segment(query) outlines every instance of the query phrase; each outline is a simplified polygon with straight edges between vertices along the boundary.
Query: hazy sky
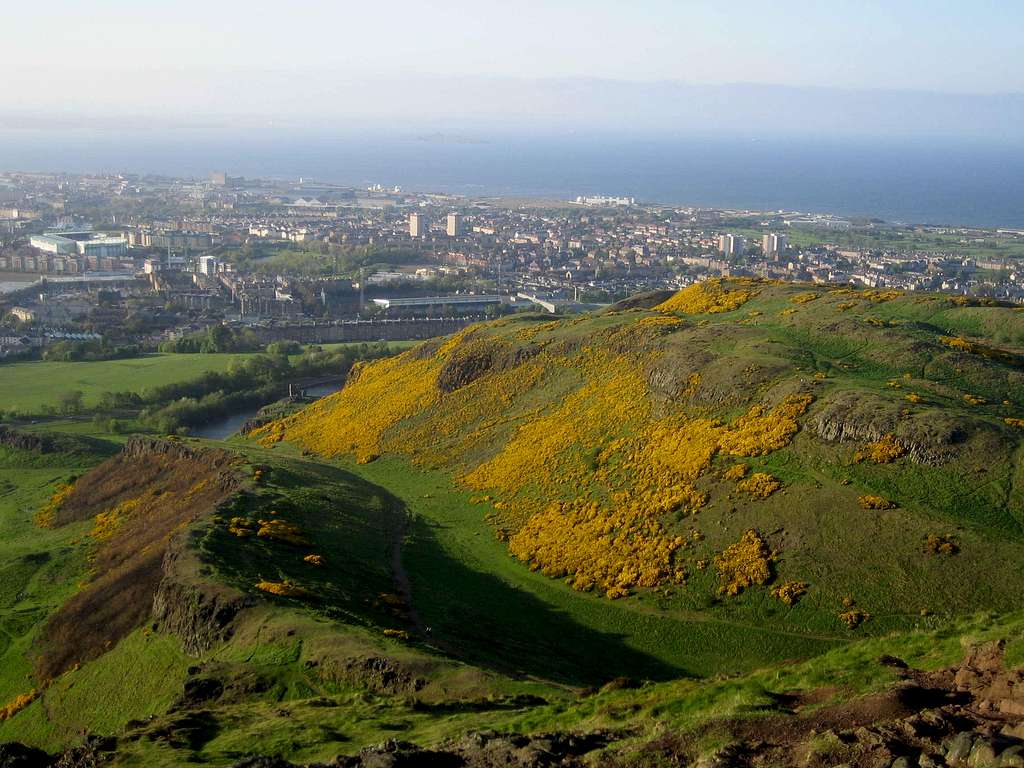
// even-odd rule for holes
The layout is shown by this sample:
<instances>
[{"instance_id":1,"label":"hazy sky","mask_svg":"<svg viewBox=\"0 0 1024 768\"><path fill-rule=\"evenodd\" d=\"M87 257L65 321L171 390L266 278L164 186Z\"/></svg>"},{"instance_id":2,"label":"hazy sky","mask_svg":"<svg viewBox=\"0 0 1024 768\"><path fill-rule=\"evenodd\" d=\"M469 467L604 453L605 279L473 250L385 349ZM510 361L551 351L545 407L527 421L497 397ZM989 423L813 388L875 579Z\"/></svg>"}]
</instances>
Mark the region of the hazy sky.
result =
<instances>
[{"instance_id":1,"label":"hazy sky","mask_svg":"<svg viewBox=\"0 0 1024 768\"><path fill-rule=\"evenodd\" d=\"M466 78L485 83L490 77L520 91L535 79L593 79L701 84L758 83L852 89L910 90L980 94L1024 92L1024 3L1007 0L646 0L439 0L425 2L356 0L172 0L52 0L7 4L0 29L0 111L228 114L273 115L298 111L392 117L417 100L416 90L430 90L428 102L442 99L456 113Z\"/></svg>"}]
</instances>

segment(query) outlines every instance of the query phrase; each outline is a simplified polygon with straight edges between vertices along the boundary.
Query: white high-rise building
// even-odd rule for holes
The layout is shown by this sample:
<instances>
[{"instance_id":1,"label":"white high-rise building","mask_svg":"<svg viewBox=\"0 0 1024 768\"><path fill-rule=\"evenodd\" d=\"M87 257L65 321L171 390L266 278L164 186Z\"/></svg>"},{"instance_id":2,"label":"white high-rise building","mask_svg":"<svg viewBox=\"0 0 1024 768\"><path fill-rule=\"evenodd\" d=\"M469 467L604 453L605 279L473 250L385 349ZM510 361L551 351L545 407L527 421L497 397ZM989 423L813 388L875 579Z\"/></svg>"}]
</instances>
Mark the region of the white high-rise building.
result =
<instances>
[{"instance_id":1,"label":"white high-rise building","mask_svg":"<svg viewBox=\"0 0 1024 768\"><path fill-rule=\"evenodd\" d=\"M745 250L746 242L744 237L730 234L723 234L719 236L719 250L722 255L729 256L735 256L742 255Z\"/></svg>"},{"instance_id":2,"label":"white high-rise building","mask_svg":"<svg viewBox=\"0 0 1024 768\"><path fill-rule=\"evenodd\" d=\"M199 262L199 272L204 275L211 276L216 275L219 269L219 261L215 256L205 255L200 257Z\"/></svg>"},{"instance_id":3,"label":"white high-rise building","mask_svg":"<svg viewBox=\"0 0 1024 768\"><path fill-rule=\"evenodd\" d=\"M416 238L425 236L427 231L427 223L424 215L419 213L412 213L409 217L409 232L411 237Z\"/></svg>"},{"instance_id":4,"label":"white high-rise building","mask_svg":"<svg viewBox=\"0 0 1024 768\"><path fill-rule=\"evenodd\" d=\"M770 233L762 236L762 249L765 257L776 257L783 253L787 246L787 240L785 235Z\"/></svg>"},{"instance_id":5,"label":"white high-rise building","mask_svg":"<svg viewBox=\"0 0 1024 768\"><path fill-rule=\"evenodd\" d=\"M462 235L464 230L462 217L457 213L448 213L446 227L447 236L451 237L458 237Z\"/></svg>"}]
</instances>

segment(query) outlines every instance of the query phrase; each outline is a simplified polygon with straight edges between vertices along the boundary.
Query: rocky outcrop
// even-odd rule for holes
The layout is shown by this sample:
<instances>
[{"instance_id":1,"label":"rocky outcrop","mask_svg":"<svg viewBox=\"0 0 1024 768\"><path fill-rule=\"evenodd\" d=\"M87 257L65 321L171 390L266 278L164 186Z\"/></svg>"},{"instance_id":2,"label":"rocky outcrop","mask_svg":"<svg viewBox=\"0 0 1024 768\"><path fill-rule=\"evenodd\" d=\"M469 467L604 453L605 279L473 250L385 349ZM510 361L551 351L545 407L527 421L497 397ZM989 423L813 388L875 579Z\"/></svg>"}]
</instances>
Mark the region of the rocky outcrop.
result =
<instances>
[{"instance_id":1,"label":"rocky outcrop","mask_svg":"<svg viewBox=\"0 0 1024 768\"><path fill-rule=\"evenodd\" d=\"M154 595L152 610L153 621L160 630L173 634L180 638L184 649L192 655L199 655L231 637L235 619L241 611L255 603L254 598L223 585L191 578L182 574L182 560L194 560L194 555L179 545L166 551L163 562L163 576ZM194 569L194 563L189 563L188 571Z\"/></svg>"},{"instance_id":2,"label":"rocky outcrop","mask_svg":"<svg viewBox=\"0 0 1024 768\"><path fill-rule=\"evenodd\" d=\"M437 385L442 392L449 393L467 385L489 373L503 371L517 366L528 360L540 351L539 346L517 347L491 339L481 338L477 339L467 339L455 349L438 374Z\"/></svg>"},{"instance_id":3,"label":"rocky outcrop","mask_svg":"<svg viewBox=\"0 0 1024 768\"><path fill-rule=\"evenodd\" d=\"M395 659L383 656L370 656L317 662L320 676L349 685L383 694L410 694L422 690L427 682L415 667L404 664Z\"/></svg>"},{"instance_id":4,"label":"rocky outcrop","mask_svg":"<svg viewBox=\"0 0 1024 768\"><path fill-rule=\"evenodd\" d=\"M554 733L530 735L477 732L430 749L421 748L415 744L394 739L363 749L358 755L338 757L329 764L311 765L307 768L389 768L573 768L584 766L584 757L625 736L623 732L596 731L587 733ZM269 757L255 756L236 763L234 768L298 768L295 764Z\"/></svg>"},{"instance_id":5,"label":"rocky outcrop","mask_svg":"<svg viewBox=\"0 0 1024 768\"><path fill-rule=\"evenodd\" d=\"M117 743L115 739L108 737L87 736L82 743L57 754L50 754L44 751L15 742L0 744L0 768L94 768L107 763Z\"/></svg>"},{"instance_id":6,"label":"rocky outcrop","mask_svg":"<svg viewBox=\"0 0 1024 768\"><path fill-rule=\"evenodd\" d=\"M970 648L958 667L930 672L914 670L897 658L885 657L878 662L897 670L901 680L888 691L803 713L798 700L794 714L714 724L729 729L735 738L727 747L694 763L701 768L825 767L918 768L996 768L1024 766L1024 671L1004 669L1002 642L994 642ZM693 738L676 742L674 752L682 759L694 744ZM671 742L664 738L648 746L648 751L659 751Z\"/></svg>"},{"instance_id":7,"label":"rocky outcrop","mask_svg":"<svg viewBox=\"0 0 1024 768\"><path fill-rule=\"evenodd\" d=\"M0 425L0 445L15 449L44 454L56 450L53 440L48 437L22 432Z\"/></svg>"},{"instance_id":8,"label":"rocky outcrop","mask_svg":"<svg viewBox=\"0 0 1024 768\"><path fill-rule=\"evenodd\" d=\"M938 464L953 458L970 439L998 441L1000 437L991 426L978 420L933 411L905 414L901 404L871 395L853 392L844 392L818 405L807 420L807 426L825 442L870 442L879 440L890 434L903 446L911 460L923 464Z\"/></svg>"}]
</instances>

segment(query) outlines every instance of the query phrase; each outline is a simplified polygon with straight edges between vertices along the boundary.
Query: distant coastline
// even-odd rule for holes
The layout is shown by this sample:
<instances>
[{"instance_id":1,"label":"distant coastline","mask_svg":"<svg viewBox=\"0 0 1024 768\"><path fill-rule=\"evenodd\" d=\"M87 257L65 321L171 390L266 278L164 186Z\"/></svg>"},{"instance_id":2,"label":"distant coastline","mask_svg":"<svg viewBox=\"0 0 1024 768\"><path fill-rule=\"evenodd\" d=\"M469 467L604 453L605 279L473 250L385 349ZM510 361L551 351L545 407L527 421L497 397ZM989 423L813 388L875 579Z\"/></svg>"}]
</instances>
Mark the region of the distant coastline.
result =
<instances>
[{"instance_id":1,"label":"distant coastline","mask_svg":"<svg viewBox=\"0 0 1024 768\"><path fill-rule=\"evenodd\" d=\"M580 195L608 194L632 197L643 203L773 211L780 209L882 219L894 223L1024 229L1024 147L932 141L747 140L722 138L658 139L561 136L549 137L486 137L481 142L430 142L413 138L276 135L196 137L188 142L158 133L153 134L9 132L0 131L0 168L49 171L154 173L204 178L212 168L226 168L234 175L271 178L311 178L359 187L380 183L416 192L434 191L469 196L521 197L568 200Z\"/></svg>"}]
</instances>

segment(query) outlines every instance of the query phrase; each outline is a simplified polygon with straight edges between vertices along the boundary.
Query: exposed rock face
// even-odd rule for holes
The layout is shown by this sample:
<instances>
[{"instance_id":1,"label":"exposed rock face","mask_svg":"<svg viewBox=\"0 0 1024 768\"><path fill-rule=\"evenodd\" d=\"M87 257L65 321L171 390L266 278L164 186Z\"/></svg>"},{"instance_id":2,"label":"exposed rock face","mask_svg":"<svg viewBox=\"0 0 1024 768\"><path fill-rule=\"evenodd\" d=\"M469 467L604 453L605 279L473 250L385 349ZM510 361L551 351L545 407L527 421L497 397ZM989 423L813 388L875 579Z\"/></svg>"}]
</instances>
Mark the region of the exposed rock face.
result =
<instances>
[{"instance_id":1,"label":"exposed rock face","mask_svg":"<svg viewBox=\"0 0 1024 768\"><path fill-rule=\"evenodd\" d=\"M423 749L412 743L392 740L364 749L356 756L340 756L328 765L337 768L571 768L584 765L583 757L625 735L620 732L597 731L586 734L553 733L530 736L489 732L472 733L463 738L447 742L435 749ZM235 764L234 768L297 768L294 764L263 757L253 757ZM312 765L308 768L328 768Z\"/></svg>"},{"instance_id":2,"label":"exposed rock face","mask_svg":"<svg viewBox=\"0 0 1024 768\"><path fill-rule=\"evenodd\" d=\"M417 674L417 670L388 657L374 656L348 659L331 664L322 665L320 671L322 675L361 688L385 694L405 694L419 692L426 684L426 680Z\"/></svg>"},{"instance_id":3,"label":"exposed rock face","mask_svg":"<svg viewBox=\"0 0 1024 768\"><path fill-rule=\"evenodd\" d=\"M184 550L181 545L168 549L163 560L163 576L153 597L152 618L161 630L174 634L181 639L184 649L192 655L199 655L231 637L233 621L240 611L254 604L254 599L226 586L190 579L182 573L182 559L191 560L195 557Z\"/></svg>"},{"instance_id":4,"label":"exposed rock face","mask_svg":"<svg viewBox=\"0 0 1024 768\"><path fill-rule=\"evenodd\" d=\"M14 742L0 744L0 768L92 768L105 764L110 754L116 747L116 740L112 738L91 736L86 738L81 745L70 748L59 754L52 755L38 749Z\"/></svg>"},{"instance_id":5,"label":"exposed rock face","mask_svg":"<svg viewBox=\"0 0 1024 768\"><path fill-rule=\"evenodd\" d=\"M900 661L888 656L881 662L900 671L902 680L888 692L817 709L803 716L798 705L794 715L725 723L736 739L727 747L695 764L707 768L719 766L760 768L764 766L824 768L830 766L877 768L907 768L937 766L987 768L1024 765L1024 670L1004 670L1002 642L972 647L958 667L932 672L920 672L892 662ZM673 752L680 758L685 758L687 744L677 743Z\"/></svg>"},{"instance_id":6,"label":"exposed rock face","mask_svg":"<svg viewBox=\"0 0 1024 768\"><path fill-rule=\"evenodd\" d=\"M469 384L490 372L497 372L518 366L538 353L540 347L514 347L490 340L474 339L466 342L455 350L438 374L437 385L441 391L449 393Z\"/></svg>"},{"instance_id":7,"label":"exposed rock face","mask_svg":"<svg viewBox=\"0 0 1024 768\"><path fill-rule=\"evenodd\" d=\"M0 744L0 768L44 768L52 765L54 759L46 752L15 742Z\"/></svg>"},{"instance_id":8,"label":"exposed rock face","mask_svg":"<svg viewBox=\"0 0 1024 768\"><path fill-rule=\"evenodd\" d=\"M22 432L0 425L0 444L11 448L45 454L55 450L52 440L46 437Z\"/></svg>"},{"instance_id":9,"label":"exposed rock face","mask_svg":"<svg viewBox=\"0 0 1024 768\"><path fill-rule=\"evenodd\" d=\"M844 392L826 401L816 407L806 423L822 439L828 442L873 442L891 433L905 449L911 460L926 464L938 464L951 458L970 440L999 440L999 436L992 427L983 422L950 415L937 416L934 412L903 415L898 404L872 395Z\"/></svg>"}]
</instances>

